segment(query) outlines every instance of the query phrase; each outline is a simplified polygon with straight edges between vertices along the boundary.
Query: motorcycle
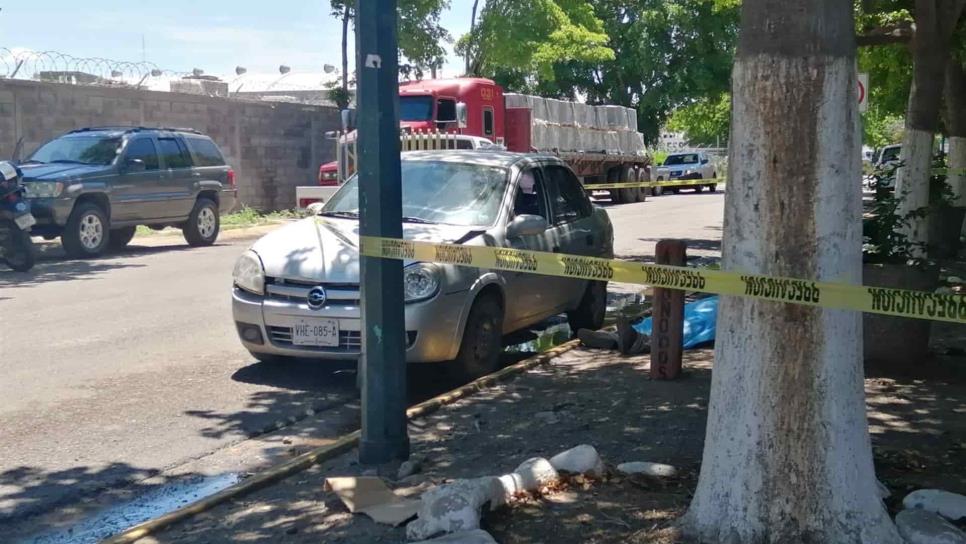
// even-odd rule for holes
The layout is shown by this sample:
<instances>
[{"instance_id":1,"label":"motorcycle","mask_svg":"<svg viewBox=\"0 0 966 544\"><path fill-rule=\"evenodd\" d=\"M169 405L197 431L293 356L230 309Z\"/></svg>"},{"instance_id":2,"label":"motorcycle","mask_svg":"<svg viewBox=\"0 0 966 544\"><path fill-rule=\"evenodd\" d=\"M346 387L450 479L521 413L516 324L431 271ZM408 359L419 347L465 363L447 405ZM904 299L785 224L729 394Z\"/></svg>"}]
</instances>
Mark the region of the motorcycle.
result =
<instances>
[{"instance_id":1,"label":"motorcycle","mask_svg":"<svg viewBox=\"0 0 966 544\"><path fill-rule=\"evenodd\" d=\"M29 232L31 227L37 223L30 210L30 202L24 198L25 189L21 180L22 176L19 170L15 165L5 161L0 161L0 259L15 271L23 272L31 269L35 261L35 252Z\"/></svg>"}]
</instances>

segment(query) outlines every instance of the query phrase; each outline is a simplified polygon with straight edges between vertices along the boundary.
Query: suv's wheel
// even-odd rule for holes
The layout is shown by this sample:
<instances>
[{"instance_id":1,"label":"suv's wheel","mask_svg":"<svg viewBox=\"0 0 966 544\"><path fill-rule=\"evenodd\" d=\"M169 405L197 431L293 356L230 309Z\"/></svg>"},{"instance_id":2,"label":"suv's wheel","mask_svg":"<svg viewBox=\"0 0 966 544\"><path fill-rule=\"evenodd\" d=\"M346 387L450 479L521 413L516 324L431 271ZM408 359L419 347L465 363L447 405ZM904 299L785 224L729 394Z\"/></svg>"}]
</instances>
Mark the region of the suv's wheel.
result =
<instances>
[{"instance_id":1,"label":"suv's wheel","mask_svg":"<svg viewBox=\"0 0 966 544\"><path fill-rule=\"evenodd\" d=\"M607 282L597 281L590 281L587 285L585 292L578 307L574 310L567 313L568 320L571 330L574 335L581 329L587 329L595 331L601 328L605 319L607 300Z\"/></svg>"},{"instance_id":2,"label":"suv's wheel","mask_svg":"<svg viewBox=\"0 0 966 544\"><path fill-rule=\"evenodd\" d=\"M475 301L470 311L463 335L458 355L455 361L453 370L459 380L471 380L495 371L499 365L502 347L503 310L494 296L484 295Z\"/></svg>"},{"instance_id":3,"label":"suv's wheel","mask_svg":"<svg viewBox=\"0 0 966 544\"><path fill-rule=\"evenodd\" d=\"M10 242L10 246L5 254L3 259L10 268L18 272L25 272L30 270L35 264L35 250L28 232L20 230L11 224L11 236L15 237Z\"/></svg>"},{"instance_id":4,"label":"suv's wheel","mask_svg":"<svg viewBox=\"0 0 966 544\"><path fill-rule=\"evenodd\" d=\"M132 226L115 229L110 229L109 246L113 249L117 250L122 249L128 245L135 235L136 230L136 226Z\"/></svg>"},{"instance_id":5,"label":"suv's wheel","mask_svg":"<svg viewBox=\"0 0 966 544\"><path fill-rule=\"evenodd\" d=\"M75 206L68 218L62 236L62 245L69 256L76 258L82 258L93 257L101 254L108 244L110 231L107 215L98 205L92 202L81 202Z\"/></svg>"},{"instance_id":6,"label":"suv's wheel","mask_svg":"<svg viewBox=\"0 0 966 544\"><path fill-rule=\"evenodd\" d=\"M217 238L220 226L219 212L217 204L208 198L199 198L191 212L188 220L184 225L182 230L185 238L190 246L203 246L213 244Z\"/></svg>"}]
</instances>

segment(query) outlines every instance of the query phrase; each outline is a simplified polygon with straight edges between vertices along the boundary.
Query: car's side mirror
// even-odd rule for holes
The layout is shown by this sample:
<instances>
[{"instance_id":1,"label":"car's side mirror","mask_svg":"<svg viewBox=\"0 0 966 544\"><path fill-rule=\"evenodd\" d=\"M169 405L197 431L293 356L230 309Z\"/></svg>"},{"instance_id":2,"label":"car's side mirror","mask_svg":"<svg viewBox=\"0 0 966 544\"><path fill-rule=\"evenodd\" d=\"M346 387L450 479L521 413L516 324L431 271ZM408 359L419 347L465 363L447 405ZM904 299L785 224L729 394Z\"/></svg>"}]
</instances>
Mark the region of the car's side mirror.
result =
<instances>
[{"instance_id":1,"label":"car's side mirror","mask_svg":"<svg viewBox=\"0 0 966 544\"><path fill-rule=\"evenodd\" d=\"M708 164L710 162L708 158L701 160L701 164Z\"/></svg>"},{"instance_id":2,"label":"car's side mirror","mask_svg":"<svg viewBox=\"0 0 966 544\"><path fill-rule=\"evenodd\" d=\"M543 216L528 214L522 214L517 216L507 225L506 232L507 238L518 238L524 236L538 235L544 233L549 227L547 220Z\"/></svg>"},{"instance_id":3,"label":"car's side mirror","mask_svg":"<svg viewBox=\"0 0 966 544\"><path fill-rule=\"evenodd\" d=\"M467 128L468 124L468 111L467 106L464 102L460 102L456 104L456 115L457 119L458 127L462 129Z\"/></svg>"},{"instance_id":4,"label":"car's side mirror","mask_svg":"<svg viewBox=\"0 0 966 544\"><path fill-rule=\"evenodd\" d=\"M142 172L146 170L146 165L142 159L129 159L125 161L125 172L129 173L133 173Z\"/></svg>"}]
</instances>

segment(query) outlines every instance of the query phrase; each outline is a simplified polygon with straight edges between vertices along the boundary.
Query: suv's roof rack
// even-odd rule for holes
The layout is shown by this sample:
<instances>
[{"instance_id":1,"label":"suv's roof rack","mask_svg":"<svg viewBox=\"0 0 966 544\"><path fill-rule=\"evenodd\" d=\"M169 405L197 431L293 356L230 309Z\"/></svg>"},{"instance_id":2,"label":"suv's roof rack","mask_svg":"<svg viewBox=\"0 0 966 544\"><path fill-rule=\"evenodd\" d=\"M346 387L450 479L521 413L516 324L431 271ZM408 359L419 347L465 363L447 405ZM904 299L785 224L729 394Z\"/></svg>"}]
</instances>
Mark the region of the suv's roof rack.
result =
<instances>
[{"instance_id":1,"label":"suv's roof rack","mask_svg":"<svg viewBox=\"0 0 966 544\"><path fill-rule=\"evenodd\" d=\"M68 133L75 133L97 131L119 131L130 132L154 130L160 131L183 132L201 135L203 133L193 128L181 127L155 127L133 126L96 126L81 128L69 131Z\"/></svg>"}]
</instances>

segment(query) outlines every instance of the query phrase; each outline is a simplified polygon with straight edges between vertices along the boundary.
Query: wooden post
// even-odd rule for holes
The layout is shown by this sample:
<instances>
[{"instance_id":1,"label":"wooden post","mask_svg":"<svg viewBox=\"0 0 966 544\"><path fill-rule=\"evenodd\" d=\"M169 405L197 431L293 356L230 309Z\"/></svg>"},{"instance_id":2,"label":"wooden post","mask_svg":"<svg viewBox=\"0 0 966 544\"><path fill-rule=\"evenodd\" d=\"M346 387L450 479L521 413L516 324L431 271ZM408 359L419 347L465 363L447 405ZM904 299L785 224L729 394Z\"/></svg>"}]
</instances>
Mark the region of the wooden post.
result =
<instances>
[{"instance_id":1,"label":"wooden post","mask_svg":"<svg viewBox=\"0 0 966 544\"><path fill-rule=\"evenodd\" d=\"M668 380L677 378L681 372L683 345L684 291L664 288L655 288L652 321L651 355L650 374L651 378L657 380ZM683 266L686 261L686 244L679 240L660 240L656 247L656 264Z\"/></svg>"}]
</instances>

